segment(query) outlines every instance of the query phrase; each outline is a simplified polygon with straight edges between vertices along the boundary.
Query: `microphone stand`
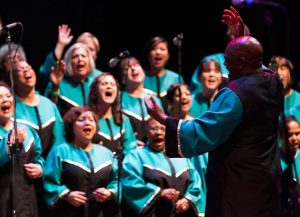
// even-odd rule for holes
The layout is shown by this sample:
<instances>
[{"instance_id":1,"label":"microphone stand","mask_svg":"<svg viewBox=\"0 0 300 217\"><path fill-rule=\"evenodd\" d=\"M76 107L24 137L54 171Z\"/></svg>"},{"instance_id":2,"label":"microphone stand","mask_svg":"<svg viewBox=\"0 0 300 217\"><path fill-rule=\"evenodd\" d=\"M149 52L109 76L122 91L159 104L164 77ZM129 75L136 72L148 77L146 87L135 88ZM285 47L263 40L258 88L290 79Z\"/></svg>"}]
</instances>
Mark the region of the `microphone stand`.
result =
<instances>
[{"instance_id":1,"label":"microphone stand","mask_svg":"<svg viewBox=\"0 0 300 217\"><path fill-rule=\"evenodd\" d=\"M120 132L120 138L117 149L118 170L117 185L118 183L117 194L118 207L119 211L118 212L118 216L121 216L120 209L120 204L119 202L121 194L120 189L120 185L122 173L122 169L123 153L123 141L124 141L122 132L123 128L123 115L122 111L123 99L122 100L123 92L126 88L127 74L127 70L123 76L123 73L120 67L120 62L118 63L119 65L120 77L121 81L120 90L120 111L119 109L121 121ZM127 57L128 56L121 56L120 59L121 60L123 59ZM127 69L128 71L129 65L129 59L127 59L127 63L128 65Z\"/></svg>"},{"instance_id":2,"label":"microphone stand","mask_svg":"<svg viewBox=\"0 0 300 217\"><path fill-rule=\"evenodd\" d=\"M118 208L120 211L120 205L119 203L121 194L120 189L120 182L122 174L122 170L123 152L123 133L122 135L123 125L122 108L122 86L120 89L120 109L119 111L121 120L120 131L120 139L117 147L117 151L118 169L118 174L117 181L118 185L117 196L117 200L119 205ZM119 211L118 214L119 215L120 215ZM123 84L120 85L123 86Z\"/></svg>"},{"instance_id":3,"label":"microphone stand","mask_svg":"<svg viewBox=\"0 0 300 217\"><path fill-rule=\"evenodd\" d=\"M182 47L183 35L182 38L178 38L178 46L177 44L178 50L177 48L178 52L178 70L179 76L178 83L182 83Z\"/></svg>"},{"instance_id":4,"label":"microphone stand","mask_svg":"<svg viewBox=\"0 0 300 217\"><path fill-rule=\"evenodd\" d=\"M12 175L11 180L12 204L12 217L16 217L17 215L16 211L15 186L15 177L17 169L17 164L16 160L21 148L19 144L18 132L16 120L16 97L14 84L13 73L13 65L15 62L16 53L17 53L23 34L23 27L22 23L18 23L21 27L22 29L20 39L14 55L12 55L11 42L11 35L9 30L7 29L5 30L6 36L6 41L8 45L8 52L9 56L10 64L9 76L11 84L11 90L14 101L13 123L14 137L14 143L9 142L12 140L11 136L12 132L9 133L7 143L9 154L12 160Z\"/></svg>"},{"instance_id":5,"label":"microphone stand","mask_svg":"<svg viewBox=\"0 0 300 217\"><path fill-rule=\"evenodd\" d=\"M178 85L179 96L178 117L180 120L181 114L181 98L182 100L181 94L181 90L180 85L182 82L182 48L183 34L181 33L177 35L173 40L174 45L178 48L177 51L178 51L177 55L178 59L178 73L179 75L178 80L179 86Z\"/></svg>"}]
</instances>

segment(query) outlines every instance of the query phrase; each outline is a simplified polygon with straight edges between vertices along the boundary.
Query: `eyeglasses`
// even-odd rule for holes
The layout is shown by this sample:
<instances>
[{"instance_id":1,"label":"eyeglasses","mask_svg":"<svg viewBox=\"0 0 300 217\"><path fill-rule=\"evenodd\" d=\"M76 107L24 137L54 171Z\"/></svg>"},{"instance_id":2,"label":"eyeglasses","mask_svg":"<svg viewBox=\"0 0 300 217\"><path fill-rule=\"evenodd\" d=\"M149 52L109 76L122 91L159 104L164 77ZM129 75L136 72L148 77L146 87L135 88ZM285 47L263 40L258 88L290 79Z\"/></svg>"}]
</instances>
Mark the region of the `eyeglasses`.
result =
<instances>
[{"instance_id":1,"label":"eyeglasses","mask_svg":"<svg viewBox=\"0 0 300 217\"><path fill-rule=\"evenodd\" d=\"M155 127L150 127L149 130L154 132L158 132L160 130L161 131L165 131L165 127L163 126L159 126L161 127L157 126Z\"/></svg>"}]
</instances>

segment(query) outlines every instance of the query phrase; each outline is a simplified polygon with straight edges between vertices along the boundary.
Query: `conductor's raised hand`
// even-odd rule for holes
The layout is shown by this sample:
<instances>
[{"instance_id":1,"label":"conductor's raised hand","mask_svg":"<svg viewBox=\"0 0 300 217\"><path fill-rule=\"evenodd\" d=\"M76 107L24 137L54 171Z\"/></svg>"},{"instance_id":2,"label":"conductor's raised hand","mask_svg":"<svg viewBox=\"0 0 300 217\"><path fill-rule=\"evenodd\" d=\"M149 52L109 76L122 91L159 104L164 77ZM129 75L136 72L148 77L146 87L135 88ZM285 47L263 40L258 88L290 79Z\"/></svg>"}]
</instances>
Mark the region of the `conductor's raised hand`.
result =
<instances>
[{"instance_id":1,"label":"conductor's raised hand","mask_svg":"<svg viewBox=\"0 0 300 217\"><path fill-rule=\"evenodd\" d=\"M166 119L167 119L167 115L164 112L156 102L154 98L152 96L150 97L145 99L145 103L147 110L148 114L153 118L163 125L165 125Z\"/></svg>"},{"instance_id":2,"label":"conductor's raised hand","mask_svg":"<svg viewBox=\"0 0 300 217\"><path fill-rule=\"evenodd\" d=\"M239 13L234 7L230 6L230 9L224 9L222 17L221 22L227 25L228 27L227 36L228 34L231 39L234 39L238 37L243 36L244 34L245 25Z\"/></svg>"}]
</instances>

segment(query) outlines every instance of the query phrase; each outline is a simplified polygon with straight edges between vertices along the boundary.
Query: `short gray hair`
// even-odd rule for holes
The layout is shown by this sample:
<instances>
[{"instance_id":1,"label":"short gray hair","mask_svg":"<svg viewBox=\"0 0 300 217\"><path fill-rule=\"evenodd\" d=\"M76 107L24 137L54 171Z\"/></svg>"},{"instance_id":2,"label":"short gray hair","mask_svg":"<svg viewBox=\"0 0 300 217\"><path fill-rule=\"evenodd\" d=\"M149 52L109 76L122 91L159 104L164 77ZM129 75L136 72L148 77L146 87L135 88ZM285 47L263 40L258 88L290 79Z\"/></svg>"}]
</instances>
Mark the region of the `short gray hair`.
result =
<instances>
[{"instance_id":1,"label":"short gray hair","mask_svg":"<svg viewBox=\"0 0 300 217\"><path fill-rule=\"evenodd\" d=\"M90 51L86 45L82 43L75 43L67 50L64 56L64 61L66 65L66 70L65 74L71 77L74 75L74 72L71 64L72 54L75 49L82 48L86 51L88 55L88 59L90 64L90 69L89 74L91 74L95 69L95 62L90 52Z\"/></svg>"},{"instance_id":2,"label":"short gray hair","mask_svg":"<svg viewBox=\"0 0 300 217\"><path fill-rule=\"evenodd\" d=\"M10 44L10 47L13 54L17 49L17 52L21 55L19 56L23 59L21 60L27 61L26 57L25 52L22 45L19 45L19 48L18 45L16 43L12 42ZM4 43L6 44L1 45L0 50L0 68L2 67L4 59L9 55L9 45L8 43Z\"/></svg>"}]
</instances>

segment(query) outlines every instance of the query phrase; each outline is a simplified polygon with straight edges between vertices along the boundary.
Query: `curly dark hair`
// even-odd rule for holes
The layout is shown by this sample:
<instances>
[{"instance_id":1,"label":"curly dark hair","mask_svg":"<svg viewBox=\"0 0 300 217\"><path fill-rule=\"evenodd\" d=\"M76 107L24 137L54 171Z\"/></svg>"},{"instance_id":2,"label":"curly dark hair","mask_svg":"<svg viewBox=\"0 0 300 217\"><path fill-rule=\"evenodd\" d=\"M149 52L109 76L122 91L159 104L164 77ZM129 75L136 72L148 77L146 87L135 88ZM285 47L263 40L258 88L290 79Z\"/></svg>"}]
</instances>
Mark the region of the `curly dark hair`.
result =
<instances>
[{"instance_id":1,"label":"curly dark hair","mask_svg":"<svg viewBox=\"0 0 300 217\"><path fill-rule=\"evenodd\" d=\"M111 73L107 72L102 73L102 74L95 78L90 88L89 101L89 106L91 107L92 111L99 115L97 110L98 96L99 98L98 86L102 78L103 78L106 76L110 76L114 77ZM115 78L114 79L116 80L117 88L117 96L115 100L112 105L112 113L114 121L118 126L120 126L122 122L122 117L120 111L121 108L119 98L119 84Z\"/></svg>"},{"instance_id":2,"label":"curly dark hair","mask_svg":"<svg viewBox=\"0 0 300 217\"><path fill-rule=\"evenodd\" d=\"M66 141L69 142L73 142L74 138L73 126L75 122L82 113L89 111L91 112L95 121L96 125L96 133L98 130L98 118L97 116L92 110L89 106L81 106L77 107L74 107L69 110L63 117L64 126L65 128L65 133Z\"/></svg>"}]
</instances>

